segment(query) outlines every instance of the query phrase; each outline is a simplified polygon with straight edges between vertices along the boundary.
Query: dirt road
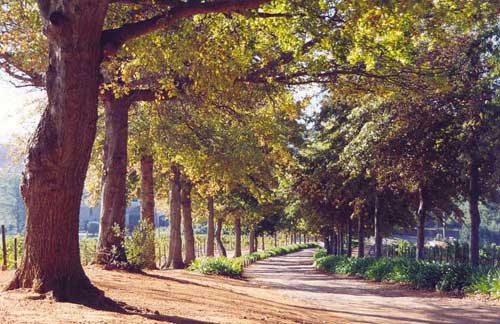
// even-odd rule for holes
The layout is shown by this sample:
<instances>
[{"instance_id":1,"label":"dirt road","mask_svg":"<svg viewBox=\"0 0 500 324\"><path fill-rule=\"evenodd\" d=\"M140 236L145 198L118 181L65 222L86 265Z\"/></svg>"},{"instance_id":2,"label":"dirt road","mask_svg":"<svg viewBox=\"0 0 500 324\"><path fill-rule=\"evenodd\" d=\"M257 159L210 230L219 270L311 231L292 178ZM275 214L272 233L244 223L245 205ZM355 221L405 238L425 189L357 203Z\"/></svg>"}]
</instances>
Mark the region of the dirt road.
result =
<instances>
[{"instance_id":1,"label":"dirt road","mask_svg":"<svg viewBox=\"0 0 500 324\"><path fill-rule=\"evenodd\" d=\"M294 303L316 310L325 310L352 323L429 323L433 324L442 323L461 323L465 324L480 323L500 323L500 307L486 304L478 301L442 296L438 293L409 290L393 284L380 284L349 278L342 276L318 273L312 266L312 250L307 250L285 256L268 259L251 266L245 271L245 276L251 286L272 291L273 295L280 294Z\"/></svg>"},{"instance_id":2,"label":"dirt road","mask_svg":"<svg viewBox=\"0 0 500 324\"><path fill-rule=\"evenodd\" d=\"M365 281L317 273L312 266L312 249L293 254L265 260L251 266L245 272L245 280L203 275L182 270L154 271L138 274L116 271L107 271L93 267L86 268L87 273L95 285L104 291L106 295L122 307L122 311L103 311L80 305L55 302L48 297L41 300L36 294L20 291L0 292L0 324L118 324L129 323L133 324L172 323L186 324L219 323L243 324L266 323L286 324L301 323L308 324L381 323L500 323L500 307L490 306L474 301L442 297L435 293L412 291L387 284L376 284ZM14 273L0 271L0 287L8 282Z\"/></svg>"}]
</instances>

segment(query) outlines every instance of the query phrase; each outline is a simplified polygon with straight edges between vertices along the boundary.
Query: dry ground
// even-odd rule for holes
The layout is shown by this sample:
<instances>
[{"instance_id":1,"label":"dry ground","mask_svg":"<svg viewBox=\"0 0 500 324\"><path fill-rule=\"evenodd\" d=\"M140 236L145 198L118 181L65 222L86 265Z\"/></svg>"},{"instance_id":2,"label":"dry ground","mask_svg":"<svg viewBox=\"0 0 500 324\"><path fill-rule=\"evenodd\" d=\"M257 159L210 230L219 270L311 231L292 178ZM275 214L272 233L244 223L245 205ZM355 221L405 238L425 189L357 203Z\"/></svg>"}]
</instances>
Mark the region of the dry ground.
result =
<instances>
[{"instance_id":1,"label":"dry ground","mask_svg":"<svg viewBox=\"0 0 500 324\"><path fill-rule=\"evenodd\" d=\"M210 277L185 271L152 271L145 274L136 274L114 271L106 271L90 266L86 271L94 284L105 292L106 296L120 303L125 303L125 309L134 309L128 314L96 310L80 305L65 303L57 303L51 300L32 300L33 294L18 292L0 292L0 324L11 324L96 323L218 323L343 323L326 311L305 309L294 305L285 298L270 296L264 289L260 295L257 290L247 285L246 281L229 279L214 276ZM0 272L0 286L6 285L13 272Z\"/></svg>"},{"instance_id":2,"label":"dry ground","mask_svg":"<svg viewBox=\"0 0 500 324\"><path fill-rule=\"evenodd\" d=\"M25 292L0 292L0 324L105 323L301 323L468 323L500 323L500 307L475 300L452 298L435 293L410 290L397 285L373 283L340 276L333 276L316 272L311 265L312 249L285 256L269 259L253 265L246 270L244 281L181 271L153 271L142 274L100 270L94 267L85 268L91 280L111 298L123 305L127 313L99 311L80 305L53 302L49 299L41 300L29 299L30 294ZM6 284L12 273L0 272L0 285Z\"/></svg>"}]
</instances>

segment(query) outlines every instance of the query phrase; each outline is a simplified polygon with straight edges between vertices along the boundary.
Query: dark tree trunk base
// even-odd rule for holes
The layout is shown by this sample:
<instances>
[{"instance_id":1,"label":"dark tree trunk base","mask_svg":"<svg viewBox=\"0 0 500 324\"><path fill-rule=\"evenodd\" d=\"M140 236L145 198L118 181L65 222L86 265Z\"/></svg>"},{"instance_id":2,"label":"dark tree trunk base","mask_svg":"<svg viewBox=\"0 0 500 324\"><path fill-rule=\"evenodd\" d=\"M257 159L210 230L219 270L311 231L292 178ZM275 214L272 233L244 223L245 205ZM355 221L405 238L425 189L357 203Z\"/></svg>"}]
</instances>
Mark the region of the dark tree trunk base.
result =
<instances>
[{"instance_id":1,"label":"dark tree trunk base","mask_svg":"<svg viewBox=\"0 0 500 324\"><path fill-rule=\"evenodd\" d=\"M12 281L5 287L4 291L19 289L23 288L30 289L34 292L40 294L47 296L51 296L55 301L76 303L94 307L105 306L107 298L104 297L104 292L93 286L88 278L84 273L64 279L60 278L45 279L38 277L34 277L30 274L18 271Z\"/></svg>"}]
</instances>

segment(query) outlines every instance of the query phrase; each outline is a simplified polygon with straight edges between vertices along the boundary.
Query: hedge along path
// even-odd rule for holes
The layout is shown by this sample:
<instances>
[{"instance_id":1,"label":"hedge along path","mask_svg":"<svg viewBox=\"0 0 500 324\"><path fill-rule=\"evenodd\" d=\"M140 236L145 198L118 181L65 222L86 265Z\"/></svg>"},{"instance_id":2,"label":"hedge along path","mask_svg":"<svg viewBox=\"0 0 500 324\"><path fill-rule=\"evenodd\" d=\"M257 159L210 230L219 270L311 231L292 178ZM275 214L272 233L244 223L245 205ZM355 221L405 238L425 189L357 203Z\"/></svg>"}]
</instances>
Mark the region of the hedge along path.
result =
<instances>
[{"instance_id":1,"label":"hedge along path","mask_svg":"<svg viewBox=\"0 0 500 324\"><path fill-rule=\"evenodd\" d=\"M295 303L304 307L325 310L352 323L429 323L433 324L442 323L500 323L500 306L488 305L482 302L468 299L450 298L439 293L419 290L409 290L399 285L386 283L376 283L334 274L326 274L316 271L313 266L313 248L302 251L257 262L245 269L243 276L250 285L270 292L274 298L279 294Z\"/></svg>"}]
</instances>

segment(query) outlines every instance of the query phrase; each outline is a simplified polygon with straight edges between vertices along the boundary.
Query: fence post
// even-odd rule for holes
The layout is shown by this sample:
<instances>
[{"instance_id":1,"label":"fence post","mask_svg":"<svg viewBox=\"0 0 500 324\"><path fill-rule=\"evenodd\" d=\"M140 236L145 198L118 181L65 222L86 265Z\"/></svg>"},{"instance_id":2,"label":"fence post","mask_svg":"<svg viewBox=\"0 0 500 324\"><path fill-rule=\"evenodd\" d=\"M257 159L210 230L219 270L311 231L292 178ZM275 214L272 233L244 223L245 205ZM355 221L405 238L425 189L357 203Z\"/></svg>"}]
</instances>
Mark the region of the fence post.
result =
<instances>
[{"instance_id":1,"label":"fence post","mask_svg":"<svg viewBox=\"0 0 500 324\"><path fill-rule=\"evenodd\" d=\"M1 225L2 246L2 253L3 259L2 270L7 270L7 249L6 244L5 229L5 225Z\"/></svg>"},{"instance_id":2,"label":"fence post","mask_svg":"<svg viewBox=\"0 0 500 324\"><path fill-rule=\"evenodd\" d=\"M14 237L14 269L17 269L17 237Z\"/></svg>"}]
</instances>

